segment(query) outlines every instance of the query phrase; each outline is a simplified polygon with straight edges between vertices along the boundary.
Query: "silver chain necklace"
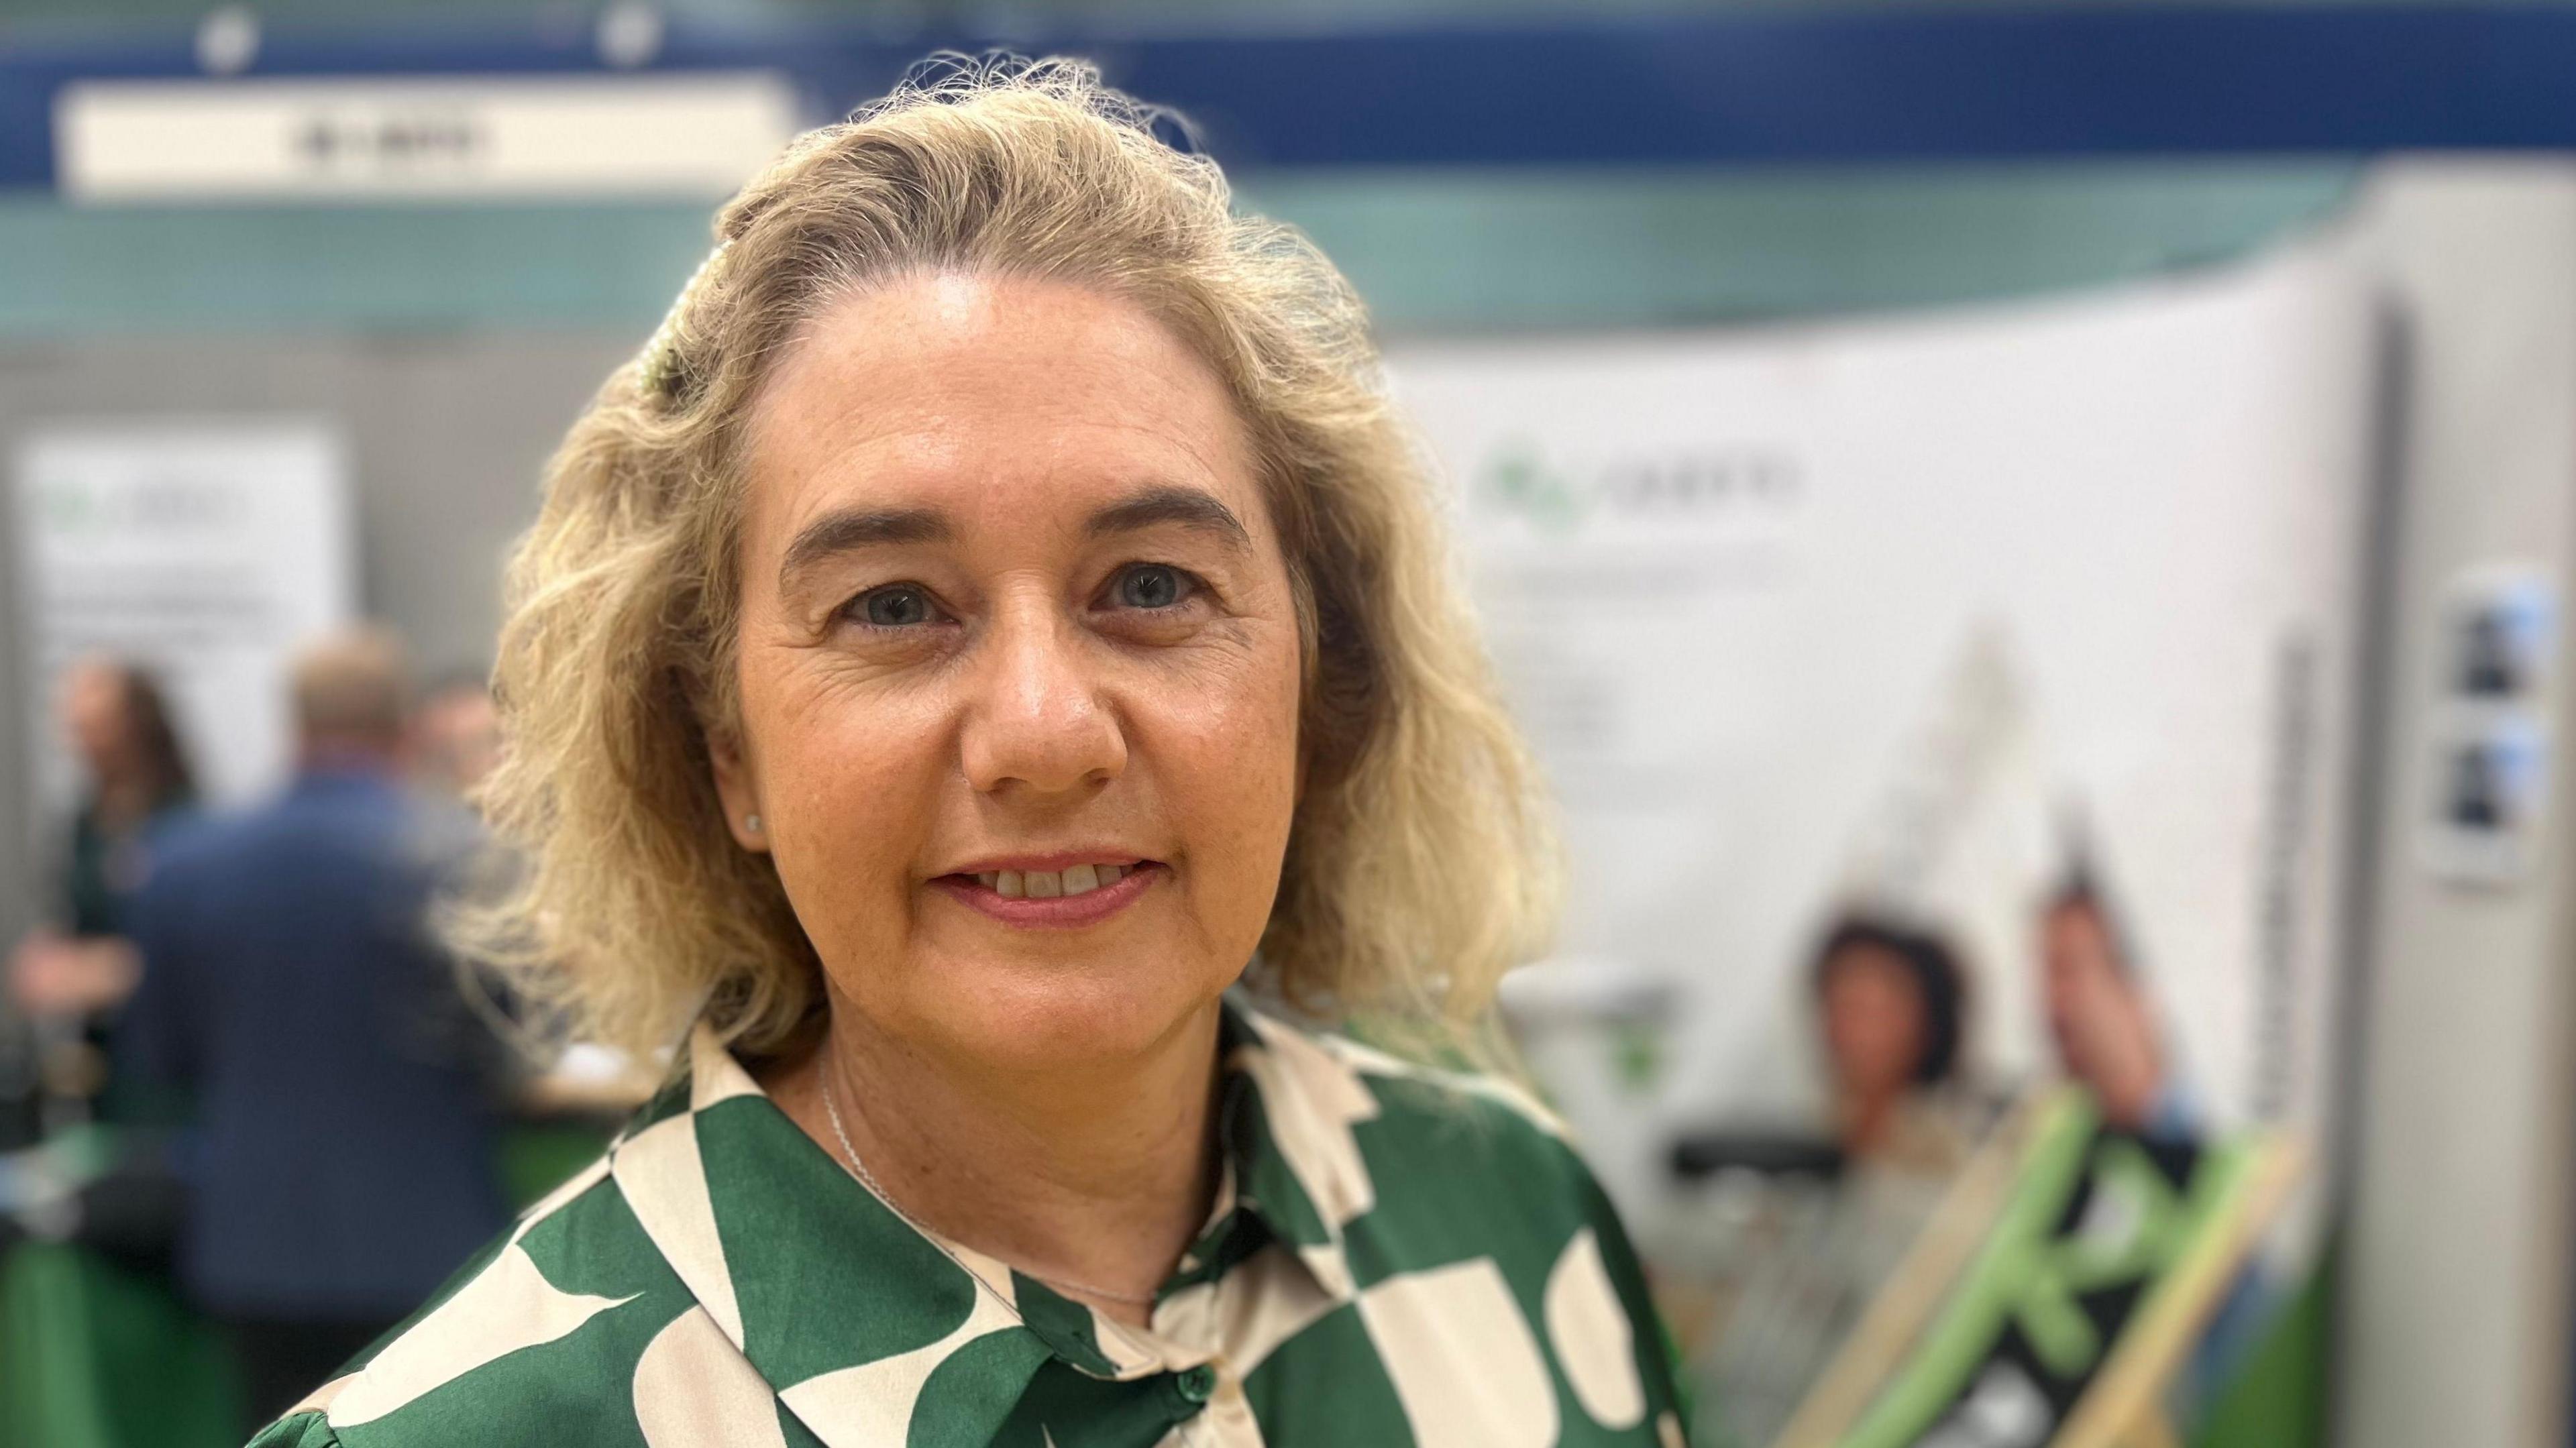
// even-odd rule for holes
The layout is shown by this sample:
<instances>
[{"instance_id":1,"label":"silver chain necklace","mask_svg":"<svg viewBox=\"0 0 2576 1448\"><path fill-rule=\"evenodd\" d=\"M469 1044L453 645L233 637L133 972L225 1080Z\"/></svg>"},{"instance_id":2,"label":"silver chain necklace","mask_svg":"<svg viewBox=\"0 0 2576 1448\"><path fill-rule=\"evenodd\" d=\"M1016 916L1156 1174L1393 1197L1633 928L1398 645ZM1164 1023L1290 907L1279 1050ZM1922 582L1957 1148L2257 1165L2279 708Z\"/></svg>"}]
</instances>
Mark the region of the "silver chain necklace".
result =
<instances>
[{"instance_id":1,"label":"silver chain necklace","mask_svg":"<svg viewBox=\"0 0 2576 1448\"><path fill-rule=\"evenodd\" d=\"M854 1177L897 1217L956 1261L941 1237L904 1210L870 1172L855 1149L844 1125L832 1074L827 1063L823 1069L823 1096L828 1119L844 1158ZM1124 1293L1069 1280L1053 1278L1022 1269L1014 1269L1052 1288L1127 1304L1152 1307L1156 1296ZM960 1262L956 1264L974 1277L973 1271Z\"/></svg>"}]
</instances>

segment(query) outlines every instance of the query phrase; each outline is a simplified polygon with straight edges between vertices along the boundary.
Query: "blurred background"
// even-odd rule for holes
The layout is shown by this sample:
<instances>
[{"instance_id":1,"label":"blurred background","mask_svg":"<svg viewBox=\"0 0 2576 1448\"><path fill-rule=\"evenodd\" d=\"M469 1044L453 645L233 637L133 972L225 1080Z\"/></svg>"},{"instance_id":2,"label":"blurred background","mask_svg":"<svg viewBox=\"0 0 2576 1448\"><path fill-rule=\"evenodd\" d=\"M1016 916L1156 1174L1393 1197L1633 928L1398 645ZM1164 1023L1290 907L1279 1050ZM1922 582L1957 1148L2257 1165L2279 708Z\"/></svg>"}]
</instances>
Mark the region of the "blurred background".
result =
<instances>
[{"instance_id":1,"label":"blurred background","mask_svg":"<svg viewBox=\"0 0 2576 1448\"><path fill-rule=\"evenodd\" d=\"M0 1443L66 1448L236 1443L283 1378L320 1378L490 1229L595 1152L652 1066L581 1050L526 1064L494 1046L505 1005L455 981L409 923L472 849L501 556L534 511L540 464L593 387L638 347L707 248L711 208L791 135L877 95L933 50L1075 53L1188 118L1250 208L1303 227L1359 285L1443 482L1500 669L1565 807L1576 888L1561 954L1510 981L1505 1005L1537 1079L1574 1124L1650 1260L1706 1445L2565 1445L2576 1344L2576 894L2555 736L2576 681L2561 601L2576 572L2576 7L1407 3L493 4L7 0L0 12ZM347 1144L348 1193L285 1208L261 1195L314 1140ZM193 846L257 826L304 843L247 874ZM228 1065L286 1010L327 1060ZM314 1246L363 1219L418 1261L339 1261ZM253 983L254 1020L202 1005L208 976Z\"/></svg>"}]
</instances>

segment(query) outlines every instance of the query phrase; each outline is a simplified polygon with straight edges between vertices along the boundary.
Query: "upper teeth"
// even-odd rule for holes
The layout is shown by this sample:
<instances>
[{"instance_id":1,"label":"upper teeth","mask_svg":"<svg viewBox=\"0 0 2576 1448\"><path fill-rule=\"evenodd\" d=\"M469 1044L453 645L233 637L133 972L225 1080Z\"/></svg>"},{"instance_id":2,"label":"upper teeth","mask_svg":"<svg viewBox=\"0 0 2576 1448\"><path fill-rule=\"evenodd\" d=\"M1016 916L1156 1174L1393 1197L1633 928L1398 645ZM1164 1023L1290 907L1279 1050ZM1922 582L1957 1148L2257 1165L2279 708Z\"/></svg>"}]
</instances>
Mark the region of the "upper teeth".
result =
<instances>
[{"instance_id":1,"label":"upper teeth","mask_svg":"<svg viewBox=\"0 0 2576 1448\"><path fill-rule=\"evenodd\" d=\"M1079 895L1119 881L1131 867L1106 864L1096 865L1083 864L1070 867L1060 872L1007 870L980 873L977 878L984 886L1007 898L1050 898Z\"/></svg>"}]
</instances>

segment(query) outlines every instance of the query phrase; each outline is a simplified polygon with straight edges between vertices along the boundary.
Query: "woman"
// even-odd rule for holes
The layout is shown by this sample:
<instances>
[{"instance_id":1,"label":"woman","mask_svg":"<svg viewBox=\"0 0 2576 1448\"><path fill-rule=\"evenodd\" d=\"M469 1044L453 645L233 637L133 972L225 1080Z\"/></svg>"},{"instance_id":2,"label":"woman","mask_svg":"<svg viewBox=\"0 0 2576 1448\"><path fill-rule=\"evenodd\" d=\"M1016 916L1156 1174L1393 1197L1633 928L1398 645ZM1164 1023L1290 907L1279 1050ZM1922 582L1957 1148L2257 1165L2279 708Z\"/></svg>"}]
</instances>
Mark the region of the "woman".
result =
<instances>
[{"instance_id":1,"label":"woman","mask_svg":"<svg viewBox=\"0 0 2576 1448\"><path fill-rule=\"evenodd\" d=\"M1956 1106L1965 999L1964 977L1948 947L1935 935L1854 916L1835 925L1816 952L1812 978L1829 1075L1836 1137L1848 1157L1946 1177L1974 1143L1958 1129Z\"/></svg>"},{"instance_id":2,"label":"woman","mask_svg":"<svg viewBox=\"0 0 2576 1448\"><path fill-rule=\"evenodd\" d=\"M1985 1130L1988 1109L1965 1081L1966 974L1942 936L1875 912L1855 911L1834 920L1815 948L1808 971L1829 1096L1831 1154L1769 1177L1715 1184L1700 1218L1716 1231L1713 1282L1724 1310L1708 1326L1694 1375L1710 1385L1698 1426L1702 1442L1765 1445L1791 1430L1827 1370L1913 1249Z\"/></svg>"},{"instance_id":3,"label":"woman","mask_svg":"<svg viewBox=\"0 0 2576 1448\"><path fill-rule=\"evenodd\" d=\"M119 661L93 657L64 671L59 696L60 729L88 776L89 790L73 818L61 859L54 927L35 930L19 944L10 962L9 987L18 1008L47 1028L44 1076L55 1093L95 1097L104 1086L103 1017L126 1001L139 977L139 961L128 936L130 907L148 872L152 847L195 803L194 777L163 695L148 673Z\"/></svg>"},{"instance_id":4,"label":"woman","mask_svg":"<svg viewBox=\"0 0 2576 1448\"><path fill-rule=\"evenodd\" d=\"M1494 698L1440 552L1424 479L1380 389L1359 303L1320 255L1286 231L1233 217L1216 168L1156 141L1148 117L1075 64L975 69L806 136L721 214L718 247L640 360L611 379L554 460L543 516L517 558L497 677L509 748L484 800L529 863L520 896L478 921L582 1032L647 1050L687 1033L676 1079L597 1164L537 1207L429 1312L264 1435L263 1445L461 1443L1204 1445L1675 1443L1675 1398L1636 1263L1604 1199L1549 1121L1510 1090L1300 1031L1229 993L1252 960L1266 994L1421 1045L1470 1040L1500 972L1539 940L1551 894L1533 772Z\"/></svg>"}]
</instances>

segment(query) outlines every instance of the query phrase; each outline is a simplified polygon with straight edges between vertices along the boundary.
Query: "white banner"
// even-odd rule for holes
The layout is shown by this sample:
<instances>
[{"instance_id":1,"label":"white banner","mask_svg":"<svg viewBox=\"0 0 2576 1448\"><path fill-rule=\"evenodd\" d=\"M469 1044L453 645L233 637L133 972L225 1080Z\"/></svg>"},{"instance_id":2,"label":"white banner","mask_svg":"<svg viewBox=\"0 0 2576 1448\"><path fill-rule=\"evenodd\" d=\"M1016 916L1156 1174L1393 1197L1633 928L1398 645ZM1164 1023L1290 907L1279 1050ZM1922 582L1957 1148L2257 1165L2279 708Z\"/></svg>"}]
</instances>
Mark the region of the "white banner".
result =
<instances>
[{"instance_id":1,"label":"white banner","mask_svg":"<svg viewBox=\"0 0 2576 1448\"><path fill-rule=\"evenodd\" d=\"M306 422L117 422L42 429L21 442L15 469L25 608L21 627L41 684L26 701L41 800L57 809L69 805L76 778L50 716L51 684L65 662L101 653L150 667L169 692L205 793L218 802L238 802L279 781L288 763L287 667L296 648L353 616L354 579L343 448L330 428Z\"/></svg>"},{"instance_id":2,"label":"white banner","mask_svg":"<svg viewBox=\"0 0 2576 1448\"><path fill-rule=\"evenodd\" d=\"M802 124L798 98L787 78L767 71L687 75L140 81L79 82L62 88L54 109L59 187L74 199L108 201L266 197L363 199L482 196L722 198L775 158Z\"/></svg>"},{"instance_id":3,"label":"white banner","mask_svg":"<svg viewBox=\"0 0 2576 1448\"><path fill-rule=\"evenodd\" d=\"M2227 1117L2305 1118L2314 1107L2335 946L2327 892L2339 843L2375 343L2368 286L2335 258L2312 254L2239 275L1983 315L1747 332L1402 348L1390 370L1452 480L1491 646L1561 793L1577 882L1566 950L1642 964L1687 987L1693 1007L1674 1087L1681 1107L1778 1089L1785 992L1819 921L1854 889L1905 888L1957 921L1975 956L1977 1048L1993 1070L2023 1071L2042 1054L2024 913L2052 879L2062 811L2079 811L2181 1033L2196 1093ZM2284 993L2296 999L2296 1033L2270 1014Z\"/></svg>"}]
</instances>

